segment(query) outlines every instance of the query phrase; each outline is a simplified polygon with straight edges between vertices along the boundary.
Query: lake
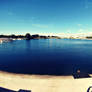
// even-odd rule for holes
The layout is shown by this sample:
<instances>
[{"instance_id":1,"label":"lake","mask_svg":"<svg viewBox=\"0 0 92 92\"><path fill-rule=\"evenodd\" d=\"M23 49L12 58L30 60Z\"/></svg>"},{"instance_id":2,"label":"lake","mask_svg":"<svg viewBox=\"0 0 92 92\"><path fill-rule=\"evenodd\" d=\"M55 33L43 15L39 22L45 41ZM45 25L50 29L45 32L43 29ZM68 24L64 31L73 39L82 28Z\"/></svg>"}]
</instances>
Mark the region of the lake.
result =
<instances>
[{"instance_id":1,"label":"lake","mask_svg":"<svg viewBox=\"0 0 92 92\"><path fill-rule=\"evenodd\" d=\"M92 40L81 40L75 39L77 40L69 39L40 39L38 40L16 40L11 42L0 44L0 70L5 71L16 73L31 74L38 74L45 75L43 74L50 75L70 75L77 71L79 69L84 72L88 73L92 73Z\"/></svg>"}]
</instances>

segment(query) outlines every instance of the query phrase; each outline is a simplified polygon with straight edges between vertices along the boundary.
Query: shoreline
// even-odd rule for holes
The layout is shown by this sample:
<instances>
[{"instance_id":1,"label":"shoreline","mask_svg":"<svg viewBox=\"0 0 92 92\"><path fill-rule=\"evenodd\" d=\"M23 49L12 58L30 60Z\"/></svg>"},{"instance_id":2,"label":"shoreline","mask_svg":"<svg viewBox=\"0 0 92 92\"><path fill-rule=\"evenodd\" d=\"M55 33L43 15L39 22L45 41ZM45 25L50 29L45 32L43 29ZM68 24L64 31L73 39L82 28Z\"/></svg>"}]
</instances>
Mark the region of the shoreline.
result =
<instances>
[{"instance_id":1,"label":"shoreline","mask_svg":"<svg viewBox=\"0 0 92 92\"><path fill-rule=\"evenodd\" d=\"M0 43L13 41L16 40L25 40L27 39L23 39L19 38L17 39L11 38L0 38ZM69 38L58 38L61 39L65 39L78 40L92 40L92 39L82 38L71 38L73 39ZM47 38L50 39L59 39L57 38ZM40 39L40 38L36 38L39 39ZM32 40L34 39L29 39ZM43 38L41 38L41 39L42 39Z\"/></svg>"}]
</instances>

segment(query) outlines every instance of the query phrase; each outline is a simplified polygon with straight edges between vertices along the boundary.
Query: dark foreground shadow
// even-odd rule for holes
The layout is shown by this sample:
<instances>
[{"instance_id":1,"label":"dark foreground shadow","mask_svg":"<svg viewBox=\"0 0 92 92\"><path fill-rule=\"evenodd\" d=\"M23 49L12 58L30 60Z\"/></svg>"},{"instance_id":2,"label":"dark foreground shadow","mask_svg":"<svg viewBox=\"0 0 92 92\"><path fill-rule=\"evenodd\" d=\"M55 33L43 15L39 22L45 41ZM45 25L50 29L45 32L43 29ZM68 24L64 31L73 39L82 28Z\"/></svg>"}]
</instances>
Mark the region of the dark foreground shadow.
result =
<instances>
[{"instance_id":1,"label":"dark foreground shadow","mask_svg":"<svg viewBox=\"0 0 92 92\"><path fill-rule=\"evenodd\" d=\"M32 92L29 90L24 90L20 89L19 91L15 91L8 89L0 87L0 92Z\"/></svg>"},{"instance_id":2,"label":"dark foreground shadow","mask_svg":"<svg viewBox=\"0 0 92 92\"><path fill-rule=\"evenodd\" d=\"M75 79L82 78L91 78L91 77L88 73L82 72L79 70L77 70L74 74L73 72L73 76Z\"/></svg>"},{"instance_id":3,"label":"dark foreground shadow","mask_svg":"<svg viewBox=\"0 0 92 92\"><path fill-rule=\"evenodd\" d=\"M90 86L87 90L87 92L92 92L92 86Z\"/></svg>"}]
</instances>

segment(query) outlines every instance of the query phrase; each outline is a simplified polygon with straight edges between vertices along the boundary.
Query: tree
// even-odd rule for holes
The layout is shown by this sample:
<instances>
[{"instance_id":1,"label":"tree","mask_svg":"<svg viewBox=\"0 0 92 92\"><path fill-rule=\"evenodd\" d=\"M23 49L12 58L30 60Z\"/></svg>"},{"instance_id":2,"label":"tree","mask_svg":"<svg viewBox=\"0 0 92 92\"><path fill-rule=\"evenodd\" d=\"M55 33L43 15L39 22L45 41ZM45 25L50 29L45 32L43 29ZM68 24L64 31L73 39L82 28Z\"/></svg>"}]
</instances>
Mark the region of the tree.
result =
<instances>
[{"instance_id":1,"label":"tree","mask_svg":"<svg viewBox=\"0 0 92 92\"><path fill-rule=\"evenodd\" d=\"M32 35L31 37L30 33L27 33L25 36L26 40L28 40L32 39Z\"/></svg>"},{"instance_id":2,"label":"tree","mask_svg":"<svg viewBox=\"0 0 92 92\"><path fill-rule=\"evenodd\" d=\"M12 38L16 38L16 35L13 34L9 36Z\"/></svg>"}]
</instances>

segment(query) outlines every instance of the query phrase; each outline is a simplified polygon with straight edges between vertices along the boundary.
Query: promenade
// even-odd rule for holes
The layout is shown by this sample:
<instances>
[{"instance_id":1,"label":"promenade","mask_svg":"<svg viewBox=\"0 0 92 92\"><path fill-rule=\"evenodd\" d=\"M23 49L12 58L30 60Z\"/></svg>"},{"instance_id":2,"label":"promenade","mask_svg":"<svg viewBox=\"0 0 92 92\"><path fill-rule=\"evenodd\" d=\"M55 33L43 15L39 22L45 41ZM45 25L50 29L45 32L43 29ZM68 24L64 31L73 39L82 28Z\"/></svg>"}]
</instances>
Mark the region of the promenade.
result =
<instances>
[{"instance_id":1,"label":"promenade","mask_svg":"<svg viewBox=\"0 0 92 92\"><path fill-rule=\"evenodd\" d=\"M29 75L15 74L3 72L0 72L0 87L2 87L13 90L18 91L16 90L22 89L27 90L31 90L33 92L87 92L87 90L91 85L92 87L92 78L84 78L74 79L73 76L50 76L46 75L42 76L38 75Z\"/></svg>"}]
</instances>

